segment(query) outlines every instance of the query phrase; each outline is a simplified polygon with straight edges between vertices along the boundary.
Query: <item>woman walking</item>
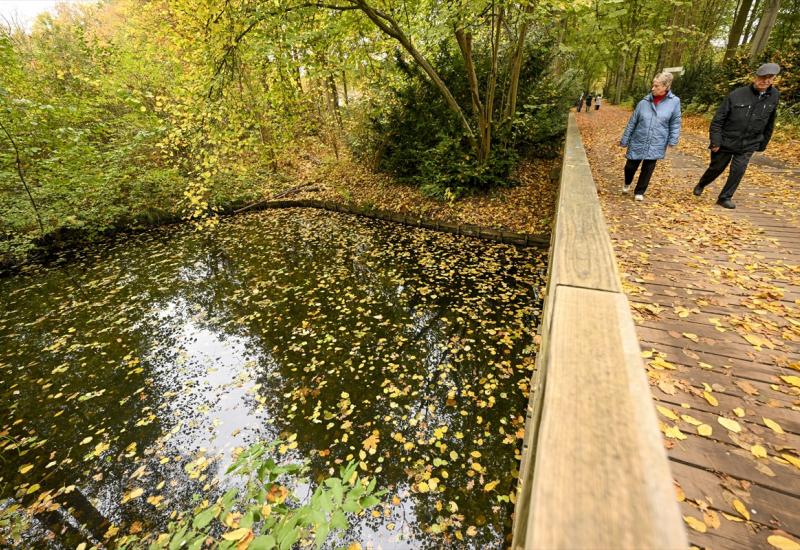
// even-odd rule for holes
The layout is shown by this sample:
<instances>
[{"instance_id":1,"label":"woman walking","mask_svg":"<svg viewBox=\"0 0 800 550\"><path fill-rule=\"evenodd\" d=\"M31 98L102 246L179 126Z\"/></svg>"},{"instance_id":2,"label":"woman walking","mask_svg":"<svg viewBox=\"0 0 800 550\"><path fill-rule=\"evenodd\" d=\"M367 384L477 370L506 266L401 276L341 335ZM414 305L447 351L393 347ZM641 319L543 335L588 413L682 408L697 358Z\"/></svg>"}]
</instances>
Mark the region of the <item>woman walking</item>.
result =
<instances>
[{"instance_id":1,"label":"woman walking","mask_svg":"<svg viewBox=\"0 0 800 550\"><path fill-rule=\"evenodd\" d=\"M595 97L594 101L595 105L595 110L599 110L601 103L601 95L599 94L598 93Z\"/></svg>"},{"instance_id":2,"label":"woman walking","mask_svg":"<svg viewBox=\"0 0 800 550\"><path fill-rule=\"evenodd\" d=\"M655 76L652 83L651 93L639 102L628 122L619 145L627 148L623 192L628 193L635 174L641 163L641 171L634 192L635 200L642 201L657 161L664 158L667 146L675 146L678 142L681 126L681 118L680 99L670 91L673 78L672 73L662 72Z\"/></svg>"}]
</instances>

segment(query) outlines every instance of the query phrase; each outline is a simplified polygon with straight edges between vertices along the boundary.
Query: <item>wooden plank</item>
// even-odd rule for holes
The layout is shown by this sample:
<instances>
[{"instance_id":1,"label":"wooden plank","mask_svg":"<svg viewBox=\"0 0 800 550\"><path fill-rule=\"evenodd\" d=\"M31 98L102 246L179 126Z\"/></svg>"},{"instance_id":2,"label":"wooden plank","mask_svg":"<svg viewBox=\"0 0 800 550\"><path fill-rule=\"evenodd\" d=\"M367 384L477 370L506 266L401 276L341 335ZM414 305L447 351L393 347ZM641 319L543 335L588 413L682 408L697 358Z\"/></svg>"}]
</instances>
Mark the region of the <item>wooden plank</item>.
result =
<instances>
[{"instance_id":1,"label":"wooden plank","mask_svg":"<svg viewBox=\"0 0 800 550\"><path fill-rule=\"evenodd\" d=\"M574 114L570 114L565 149L564 166L562 170L554 234L551 279L548 284L553 288L560 284L619 292L621 289L612 247L600 206L589 166L574 119Z\"/></svg>"},{"instance_id":2,"label":"wooden plank","mask_svg":"<svg viewBox=\"0 0 800 550\"><path fill-rule=\"evenodd\" d=\"M627 301L622 294L560 286L556 290L550 335L547 382L537 449L526 548L686 548L687 542L670 481L671 476L659 433L652 399L642 365Z\"/></svg>"},{"instance_id":3,"label":"wooden plank","mask_svg":"<svg viewBox=\"0 0 800 550\"><path fill-rule=\"evenodd\" d=\"M713 509L724 512L736 517L742 517L732 504L734 498L740 500L751 512L753 521L766 526L778 527L796 536L800 536L800 498L785 495L757 485L751 485L745 480L725 475L721 476L680 462L671 461L671 468L687 499L697 502L705 502Z\"/></svg>"},{"instance_id":4,"label":"wooden plank","mask_svg":"<svg viewBox=\"0 0 800 550\"><path fill-rule=\"evenodd\" d=\"M766 488L789 495L800 495L800 477L795 474L796 469L791 466L787 466L770 461L767 466L775 473L774 477L767 475L756 468L756 461L748 451L732 445L722 444L694 434L686 433L687 439L683 441L677 441L673 447L668 451L671 458L712 471L724 473L753 482ZM714 429L722 429L717 424Z\"/></svg>"}]
</instances>

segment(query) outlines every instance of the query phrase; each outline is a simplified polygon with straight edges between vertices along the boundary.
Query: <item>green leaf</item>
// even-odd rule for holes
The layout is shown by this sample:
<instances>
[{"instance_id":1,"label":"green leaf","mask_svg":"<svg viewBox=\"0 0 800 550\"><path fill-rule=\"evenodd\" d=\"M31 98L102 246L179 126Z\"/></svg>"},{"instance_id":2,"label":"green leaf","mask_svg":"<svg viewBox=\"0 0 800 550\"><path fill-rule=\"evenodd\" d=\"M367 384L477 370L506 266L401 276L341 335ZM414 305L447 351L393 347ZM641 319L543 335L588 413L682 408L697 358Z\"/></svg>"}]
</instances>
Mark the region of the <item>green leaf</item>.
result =
<instances>
[{"instance_id":1,"label":"green leaf","mask_svg":"<svg viewBox=\"0 0 800 550\"><path fill-rule=\"evenodd\" d=\"M335 510L331 516L330 521L330 525L333 529L337 529L345 531L348 529L349 525L348 521L344 513L340 510Z\"/></svg>"},{"instance_id":2,"label":"green leaf","mask_svg":"<svg viewBox=\"0 0 800 550\"><path fill-rule=\"evenodd\" d=\"M212 506L196 515L193 520L192 525L195 529L203 529L216 517L220 510L218 506Z\"/></svg>"},{"instance_id":3,"label":"green leaf","mask_svg":"<svg viewBox=\"0 0 800 550\"><path fill-rule=\"evenodd\" d=\"M371 495L361 499L360 503L363 508L367 509L380 503L380 499Z\"/></svg>"},{"instance_id":4,"label":"green leaf","mask_svg":"<svg viewBox=\"0 0 800 550\"><path fill-rule=\"evenodd\" d=\"M248 550L271 550L276 547L276 542L275 537L270 534L260 535L254 538L249 545Z\"/></svg>"}]
</instances>

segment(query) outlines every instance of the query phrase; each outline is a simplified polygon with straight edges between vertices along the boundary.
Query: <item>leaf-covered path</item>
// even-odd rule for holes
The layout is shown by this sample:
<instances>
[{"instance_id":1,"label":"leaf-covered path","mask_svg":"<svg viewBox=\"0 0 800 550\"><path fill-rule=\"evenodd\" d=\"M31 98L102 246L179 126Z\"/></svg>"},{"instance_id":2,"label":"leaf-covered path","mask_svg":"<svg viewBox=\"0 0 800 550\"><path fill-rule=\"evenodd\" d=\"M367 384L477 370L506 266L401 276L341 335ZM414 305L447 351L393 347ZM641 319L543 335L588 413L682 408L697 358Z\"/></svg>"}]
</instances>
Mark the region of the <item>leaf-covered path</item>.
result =
<instances>
[{"instance_id":1,"label":"leaf-covered path","mask_svg":"<svg viewBox=\"0 0 800 550\"><path fill-rule=\"evenodd\" d=\"M691 192L707 163L707 126L687 118L680 145L658 164L644 202L634 202L632 194L621 194L625 150L617 145L630 111L605 105L600 111L576 115L615 249L624 288L630 301L675 481L677 494L692 543L700 547L736 549L775 547L795 548L800 538L800 315L800 179L797 168L765 155L756 155L734 199L737 209L729 211L714 205L725 175L709 186L699 200Z\"/></svg>"}]
</instances>

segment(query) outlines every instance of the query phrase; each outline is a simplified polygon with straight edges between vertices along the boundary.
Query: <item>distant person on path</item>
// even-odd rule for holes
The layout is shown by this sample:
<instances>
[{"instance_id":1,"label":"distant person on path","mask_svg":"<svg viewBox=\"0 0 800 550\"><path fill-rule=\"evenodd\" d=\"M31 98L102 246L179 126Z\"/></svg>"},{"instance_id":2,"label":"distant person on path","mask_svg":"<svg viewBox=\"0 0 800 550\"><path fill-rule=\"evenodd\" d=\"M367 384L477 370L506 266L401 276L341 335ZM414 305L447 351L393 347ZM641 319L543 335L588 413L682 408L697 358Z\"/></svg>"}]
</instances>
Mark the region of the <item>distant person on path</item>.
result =
<instances>
[{"instance_id":1,"label":"distant person on path","mask_svg":"<svg viewBox=\"0 0 800 550\"><path fill-rule=\"evenodd\" d=\"M731 200L745 172L753 153L757 151L762 152L766 149L773 132L775 117L780 94L772 85L776 76L780 71L779 65L772 63L764 63L757 70L752 84L735 89L726 98L719 107L710 125L710 164L693 191L694 196L701 196L704 188L716 179L730 163L730 169L726 183L718 197L717 204L725 208L732 209L736 206Z\"/></svg>"},{"instance_id":2,"label":"distant person on path","mask_svg":"<svg viewBox=\"0 0 800 550\"><path fill-rule=\"evenodd\" d=\"M601 97L598 93L595 97L594 101L595 105L595 110L599 110L601 103Z\"/></svg>"},{"instance_id":3,"label":"distant person on path","mask_svg":"<svg viewBox=\"0 0 800 550\"><path fill-rule=\"evenodd\" d=\"M587 114L590 110L591 105L592 101L592 97L590 93L587 92L585 98L586 110Z\"/></svg>"},{"instance_id":4,"label":"distant person on path","mask_svg":"<svg viewBox=\"0 0 800 550\"><path fill-rule=\"evenodd\" d=\"M626 155L627 160L624 169L624 178L623 193L628 193L638 167L642 166L638 181L634 191L634 199L642 202L657 161L664 158L667 146L674 146L678 143L681 127L681 110L679 98L670 91L673 78L672 73L662 72L655 76L652 83L651 93L641 100L636 107L628 122L619 145L628 148Z\"/></svg>"},{"instance_id":5,"label":"distant person on path","mask_svg":"<svg viewBox=\"0 0 800 550\"><path fill-rule=\"evenodd\" d=\"M576 107L577 112L581 112L581 111L583 104L584 98L584 94L582 93L578 100L577 105L577 109Z\"/></svg>"}]
</instances>

